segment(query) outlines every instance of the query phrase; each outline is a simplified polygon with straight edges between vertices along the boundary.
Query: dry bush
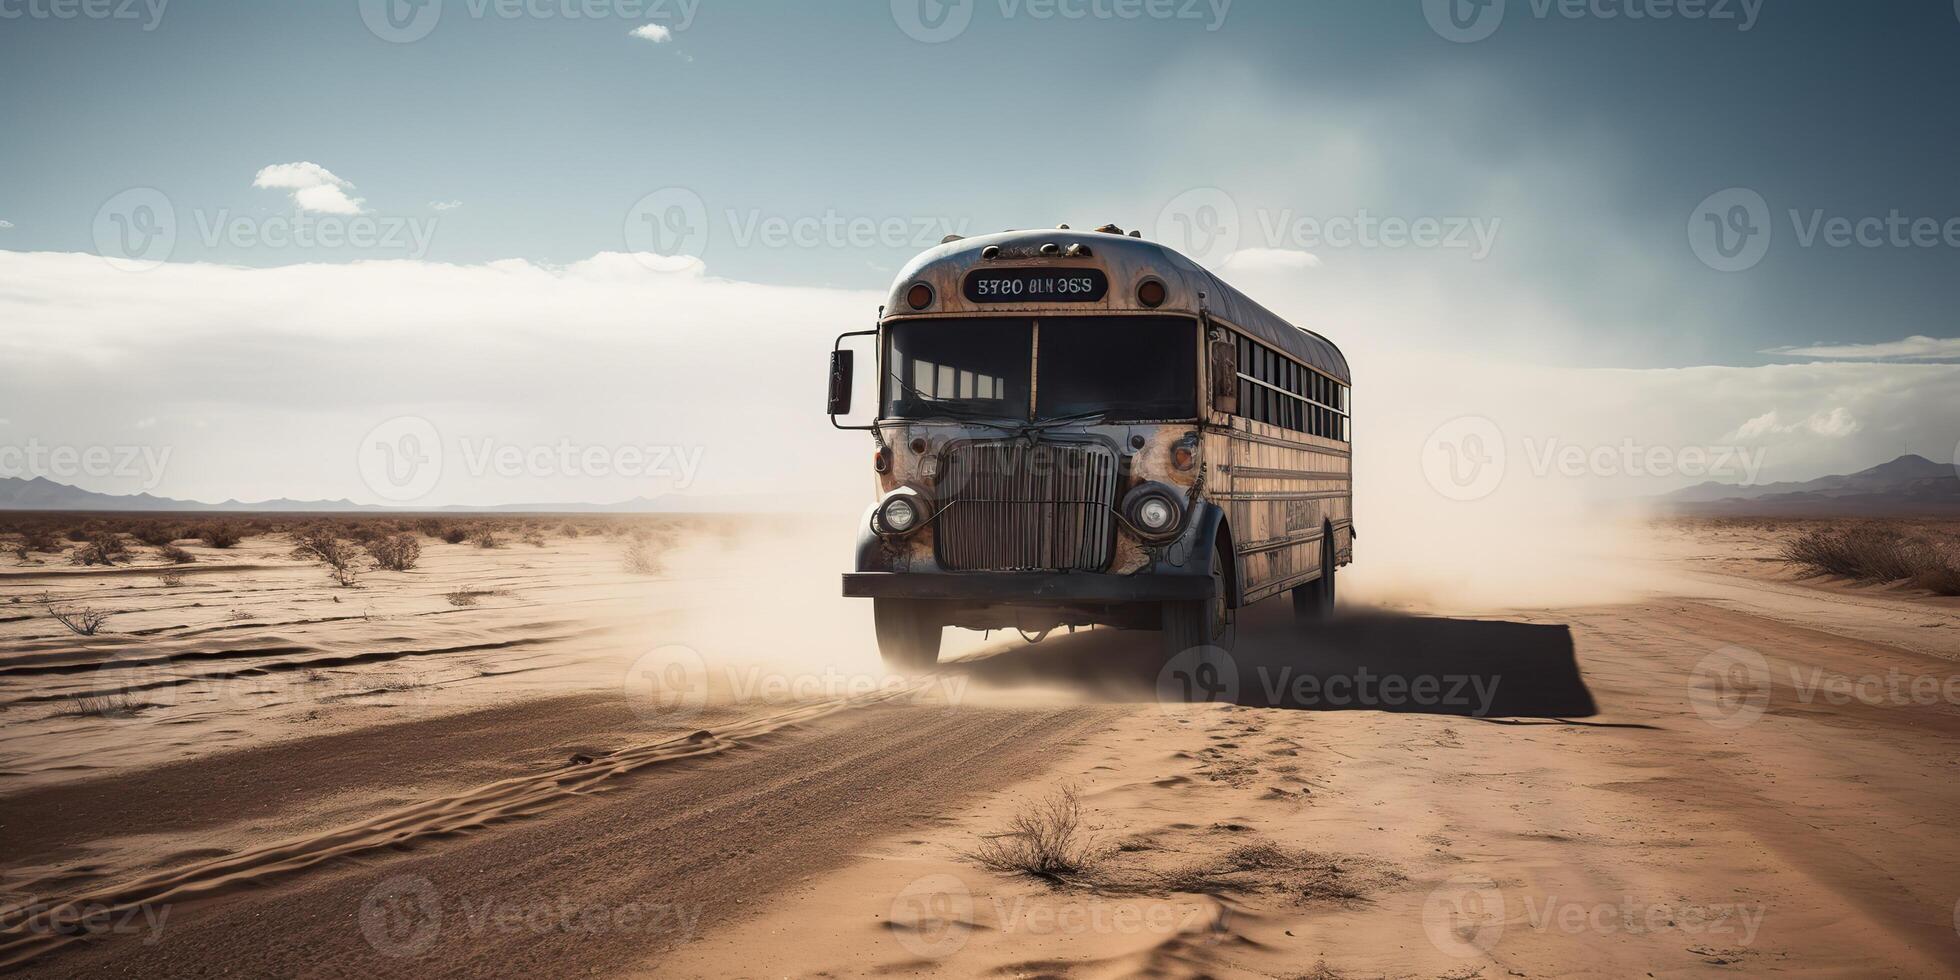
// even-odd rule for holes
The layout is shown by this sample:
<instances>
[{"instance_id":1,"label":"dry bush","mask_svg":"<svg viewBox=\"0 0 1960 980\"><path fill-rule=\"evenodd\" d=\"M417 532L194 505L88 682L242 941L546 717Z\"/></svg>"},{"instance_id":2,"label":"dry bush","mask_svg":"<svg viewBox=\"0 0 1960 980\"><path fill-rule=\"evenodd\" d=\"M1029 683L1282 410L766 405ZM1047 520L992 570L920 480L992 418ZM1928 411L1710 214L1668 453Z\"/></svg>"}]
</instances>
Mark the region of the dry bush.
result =
<instances>
[{"instance_id":1,"label":"dry bush","mask_svg":"<svg viewBox=\"0 0 1960 980\"><path fill-rule=\"evenodd\" d=\"M441 533L441 539L448 544L460 544L469 539L470 534L467 529L456 526L449 526Z\"/></svg>"},{"instance_id":2,"label":"dry bush","mask_svg":"<svg viewBox=\"0 0 1960 980\"><path fill-rule=\"evenodd\" d=\"M111 718L127 718L157 705L139 701L131 693L123 692L117 694L77 696L72 698L69 705L54 712L52 717L77 717L94 715Z\"/></svg>"},{"instance_id":3,"label":"dry bush","mask_svg":"<svg viewBox=\"0 0 1960 980\"><path fill-rule=\"evenodd\" d=\"M70 563L83 566L104 565L113 565L119 562L131 560L127 548L117 533L105 531L97 534L75 551L70 557Z\"/></svg>"},{"instance_id":4,"label":"dry bush","mask_svg":"<svg viewBox=\"0 0 1960 980\"><path fill-rule=\"evenodd\" d=\"M159 582L162 587L167 588L176 588L185 585L185 576L179 572L172 571L166 572L159 576Z\"/></svg>"},{"instance_id":5,"label":"dry bush","mask_svg":"<svg viewBox=\"0 0 1960 980\"><path fill-rule=\"evenodd\" d=\"M206 546L216 549L228 549L239 543L246 536L239 525L229 522L208 524L199 530L198 535Z\"/></svg>"},{"instance_id":6,"label":"dry bush","mask_svg":"<svg viewBox=\"0 0 1960 980\"><path fill-rule=\"evenodd\" d=\"M493 549L503 547L503 542L496 534L494 528L484 527L473 533L470 538L470 542L483 549Z\"/></svg>"},{"instance_id":7,"label":"dry bush","mask_svg":"<svg viewBox=\"0 0 1960 980\"><path fill-rule=\"evenodd\" d=\"M351 543L341 540L332 529L323 526L299 531L294 534L295 547L291 554L295 559L317 561L325 565L335 582L344 587L352 587L357 583L360 572L359 553Z\"/></svg>"},{"instance_id":8,"label":"dry bush","mask_svg":"<svg viewBox=\"0 0 1960 980\"><path fill-rule=\"evenodd\" d=\"M1290 895L1296 902L1349 904L1365 900L1370 892L1405 881L1403 875L1387 862L1359 857L1345 857L1282 847L1268 840L1237 845L1217 857L1161 876L1154 884L1155 888L1187 893L1210 894L1272 892Z\"/></svg>"},{"instance_id":9,"label":"dry bush","mask_svg":"<svg viewBox=\"0 0 1960 980\"><path fill-rule=\"evenodd\" d=\"M39 602L51 616L72 632L78 635L91 636L96 635L112 614L92 607L84 607L78 610L64 610L57 608L51 596L44 592L39 598Z\"/></svg>"},{"instance_id":10,"label":"dry bush","mask_svg":"<svg viewBox=\"0 0 1960 980\"><path fill-rule=\"evenodd\" d=\"M439 519L431 517L418 519L415 523L415 530L424 536L435 538L441 538L444 532L443 522Z\"/></svg>"},{"instance_id":11,"label":"dry bush","mask_svg":"<svg viewBox=\"0 0 1960 980\"><path fill-rule=\"evenodd\" d=\"M541 531L531 530L523 534L522 541L526 544L541 548L547 546L547 541L544 535Z\"/></svg>"},{"instance_id":12,"label":"dry bush","mask_svg":"<svg viewBox=\"0 0 1960 980\"><path fill-rule=\"evenodd\" d=\"M12 551L18 561L25 563L32 560L32 553L29 547L25 543L12 546Z\"/></svg>"},{"instance_id":13,"label":"dry bush","mask_svg":"<svg viewBox=\"0 0 1960 980\"><path fill-rule=\"evenodd\" d=\"M406 571L413 568L419 559L421 546L419 538L409 533L399 533L367 542L365 548L379 568L392 571Z\"/></svg>"},{"instance_id":14,"label":"dry bush","mask_svg":"<svg viewBox=\"0 0 1960 980\"><path fill-rule=\"evenodd\" d=\"M1781 558L1812 575L1835 575L1867 582L1892 582L1905 580L1940 595L1960 595L1960 551L1952 541L1941 541L1883 526L1862 525L1853 527L1816 529L1785 541L1780 550Z\"/></svg>"},{"instance_id":15,"label":"dry bush","mask_svg":"<svg viewBox=\"0 0 1960 980\"><path fill-rule=\"evenodd\" d=\"M559 534L563 537L570 539L576 539L580 537L580 532L577 526L568 522L559 527Z\"/></svg>"},{"instance_id":16,"label":"dry bush","mask_svg":"<svg viewBox=\"0 0 1960 980\"><path fill-rule=\"evenodd\" d=\"M181 537L180 528L158 522L152 521L138 524L131 532L136 539L143 544L154 547L161 547L170 544Z\"/></svg>"},{"instance_id":17,"label":"dry bush","mask_svg":"<svg viewBox=\"0 0 1960 980\"><path fill-rule=\"evenodd\" d=\"M172 544L166 544L158 550L159 557L173 564L187 564L192 563L196 560L194 555L185 549Z\"/></svg>"},{"instance_id":18,"label":"dry bush","mask_svg":"<svg viewBox=\"0 0 1960 980\"><path fill-rule=\"evenodd\" d=\"M1064 785L1042 800L1026 806L1011 819L1007 831L986 838L965 856L996 872L1024 874L1053 882L1063 882L1082 876L1097 867L1107 855L1089 839L1082 826L1083 809L1076 789Z\"/></svg>"},{"instance_id":19,"label":"dry bush","mask_svg":"<svg viewBox=\"0 0 1960 980\"><path fill-rule=\"evenodd\" d=\"M25 546L32 551L46 553L59 553L66 549L59 537L50 530L43 528L28 531L23 535Z\"/></svg>"},{"instance_id":20,"label":"dry bush","mask_svg":"<svg viewBox=\"0 0 1960 980\"><path fill-rule=\"evenodd\" d=\"M649 575L658 573L661 569L660 561L646 542L634 541L627 546L624 563L627 570L634 574Z\"/></svg>"},{"instance_id":21,"label":"dry bush","mask_svg":"<svg viewBox=\"0 0 1960 980\"><path fill-rule=\"evenodd\" d=\"M484 590L463 588L447 593L445 597L449 604L456 607L464 607L475 606L481 598L497 596L505 594L502 590Z\"/></svg>"},{"instance_id":22,"label":"dry bush","mask_svg":"<svg viewBox=\"0 0 1960 980\"><path fill-rule=\"evenodd\" d=\"M98 532L89 524L80 524L65 530L64 537L69 541L79 543L88 542Z\"/></svg>"}]
</instances>

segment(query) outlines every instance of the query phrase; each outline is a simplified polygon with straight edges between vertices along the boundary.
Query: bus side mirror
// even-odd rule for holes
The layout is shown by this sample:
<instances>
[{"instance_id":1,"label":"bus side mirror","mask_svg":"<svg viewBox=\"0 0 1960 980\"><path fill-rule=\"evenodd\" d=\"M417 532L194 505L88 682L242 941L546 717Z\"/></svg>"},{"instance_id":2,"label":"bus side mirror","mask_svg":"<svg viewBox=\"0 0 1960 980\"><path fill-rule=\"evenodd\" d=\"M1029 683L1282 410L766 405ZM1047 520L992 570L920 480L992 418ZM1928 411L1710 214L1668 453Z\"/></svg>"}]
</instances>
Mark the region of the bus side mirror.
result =
<instances>
[{"instance_id":1,"label":"bus side mirror","mask_svg":"<svg viewBox=\"0 0 1960 980\"><path fill-rule=\"evenodd\" d=\"M1213 410L1227 414L1237 414L1239 410L1238 402L1237 347L1232 338L1220 330L1213 330L1210 346L1210 373L1211 401Z\"/></svg>"},{"instance_id":2,"label":"bus side mirror","mask_svg":"<svg viewBox=\"0 0 1960 980\"><path fill-rule=\"evenodd\" d=\"M828 396L828 412L831 416L848 415L851 411L854 367L854 351L834 348L830 356Z\"/></svg>"}]
</instances>

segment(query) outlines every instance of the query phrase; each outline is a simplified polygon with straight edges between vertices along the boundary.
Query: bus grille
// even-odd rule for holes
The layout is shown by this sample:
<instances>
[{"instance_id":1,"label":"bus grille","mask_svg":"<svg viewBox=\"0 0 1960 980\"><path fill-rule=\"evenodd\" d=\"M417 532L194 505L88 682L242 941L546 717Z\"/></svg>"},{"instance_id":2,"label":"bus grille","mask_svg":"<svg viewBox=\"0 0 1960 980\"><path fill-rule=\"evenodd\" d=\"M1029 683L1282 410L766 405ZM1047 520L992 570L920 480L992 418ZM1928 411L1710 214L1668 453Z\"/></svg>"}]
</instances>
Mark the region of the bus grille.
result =
<instances>
[{"instance_id":1,"label":"bus grille","mask_svg":"<svg viewBox=\"0 0 1960 980\"><path fill-rule=\"evenodd\" d=\"M948 506L936 523L936 553L941 566L952 570L975 571L1067 570L1100 571L1111 561L1116 464L1112 451L1095 445L1025 444L1017 442L968 444L950 451L937 489Z\"/></svg>"}]
</instances>

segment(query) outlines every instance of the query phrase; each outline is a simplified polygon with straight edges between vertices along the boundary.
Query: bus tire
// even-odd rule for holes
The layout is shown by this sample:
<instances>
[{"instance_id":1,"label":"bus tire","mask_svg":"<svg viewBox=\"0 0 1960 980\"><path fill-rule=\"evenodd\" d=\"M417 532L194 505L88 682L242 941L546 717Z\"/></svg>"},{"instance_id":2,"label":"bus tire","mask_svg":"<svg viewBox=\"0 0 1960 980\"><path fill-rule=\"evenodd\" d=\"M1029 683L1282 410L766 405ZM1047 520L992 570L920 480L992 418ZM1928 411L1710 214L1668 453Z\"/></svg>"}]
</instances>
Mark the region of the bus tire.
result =
<instances>
[{"instance_id":1,"label":"bus tire","mask_svg":"<svg viewBox=\"0 0 1960 980\"><path fill-rule=\"evenodd\" d=\"M873 598L874 625L881 657L888 668L900 671L919 671L929 669L937 663L943 629L943 623L930 603L915 599Z\"/></svg>"},{"instance_id":2,"label":"bus tire","mask_svg":"<svg viewBox=\"0 0 1960 980\"><path fill-rule=\"evenodd\" d=\"M1298 586L1291 590L1293 605L1297 622L1320 623L1332 618L1335 604L1337 566L1334 560L1333 539L1330 531L1323 539L1321 574L1317 580Z\"/></svg>"},{"instance_id":3,"label":"bus tire","mask_svg":"<svg viewBox=\"0 0 1960 980\"><path fill-rule=\"evenodd\" d=\"M1213 585L1213 598L1205 601L1165 601L1161 607L1162 648L1166 662L1195 647L1214 647L1230 651L1233 619L1223 554L1214 556L1211 574Z\"/></svg>"}]
</instances>

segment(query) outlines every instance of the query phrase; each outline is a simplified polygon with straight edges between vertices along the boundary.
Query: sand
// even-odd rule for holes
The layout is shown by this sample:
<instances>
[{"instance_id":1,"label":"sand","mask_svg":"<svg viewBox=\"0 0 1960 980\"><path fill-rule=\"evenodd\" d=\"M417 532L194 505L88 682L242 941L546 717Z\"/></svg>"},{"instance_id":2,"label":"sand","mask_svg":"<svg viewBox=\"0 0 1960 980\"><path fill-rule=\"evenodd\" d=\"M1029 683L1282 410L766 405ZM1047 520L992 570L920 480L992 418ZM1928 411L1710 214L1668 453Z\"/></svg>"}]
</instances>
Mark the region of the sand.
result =
<instances>
[{"instance_id":1,"label":"sand","mask_svg":"<svg viewBox=\"0 0 1960 980\"><path fill-rule=\"evenodd\" d=\"M775 532L676 542L653 575L626 571L618 539L584 537L494 549L426 542L423 565L341 590L270 538L207 556L175 587L153 570L0 567L0 842L0 963L41 976L231 972L251 975L972 976L1681 976L1739 972L1932 976L1960 969L1960 850L1946 824L1960 806L1960 603L1901 590L1798 578L1766 560L1776 527L1665 524L1626 601L1564 608L1409 608L1408 599L1349 589L1338 624L1303 634L1274 603L1245 615L1231 703L1165 704L1146 635L1093 631L1044 641L961 638L957 660L924 677L886 675L869 652L864 611L826 594L831 561L790 566L760 603L746 570L775 547ZM983 869L972 852L1062 785L1080 793L1090 866L1053 880ZM116 609L103 635L77 639L14 594ZM146 706L122 718L76 712L75 697L117 691ZM444 595L464 586L495 593L459 608Z\"/></svg>"}]
</instances>

